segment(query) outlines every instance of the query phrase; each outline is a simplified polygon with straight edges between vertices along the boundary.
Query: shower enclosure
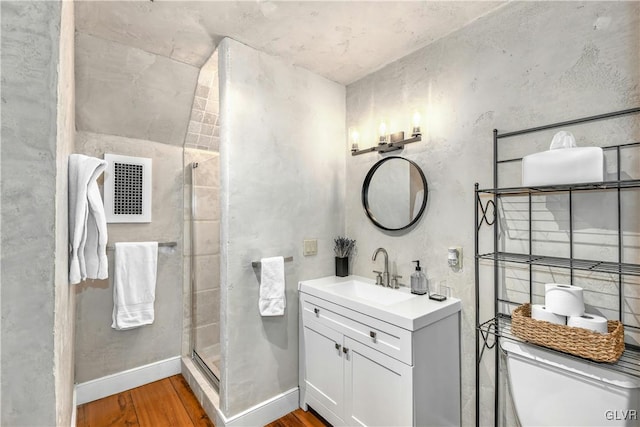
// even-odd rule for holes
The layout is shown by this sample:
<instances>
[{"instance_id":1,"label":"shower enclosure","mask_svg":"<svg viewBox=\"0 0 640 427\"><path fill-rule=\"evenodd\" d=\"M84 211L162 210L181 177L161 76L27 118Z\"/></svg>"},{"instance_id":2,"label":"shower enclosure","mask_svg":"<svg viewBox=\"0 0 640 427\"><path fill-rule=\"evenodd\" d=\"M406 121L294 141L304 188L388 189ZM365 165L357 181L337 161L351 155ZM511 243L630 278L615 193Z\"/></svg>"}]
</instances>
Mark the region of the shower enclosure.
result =
<instances>
[{"instance_id":1,"label":"shower enclosure","mask_svg":"<svg viewBox=\"0 0 640 427\"><path fill-rule=\"evenodd\" d=\"M217 390L220 380L220 251L219 226L220 222L219 195L219 101L218 56L217 50L201 68L194 94L192 109L184 144L185 186L184 190L185 218L185 292L189 306L186 320L190 322L188 349L183 350L191 355L194 362L206 375Z\"/></svg>"},{"instance_id":2,"label":"shower enclosure","mask_svg":"<svg viewBox=\"0 0 640 427\"><path fill-rule=\"evenodd\" d=\"M220 302L219 250L220 246L219 235L219 171L219 153L197 151L198 157L206 159L191 163L190 244L190 258L191 310L191 352L193 359L210 379L217 390L219 386L220 372Z\"/></svg>"}]
</instances>

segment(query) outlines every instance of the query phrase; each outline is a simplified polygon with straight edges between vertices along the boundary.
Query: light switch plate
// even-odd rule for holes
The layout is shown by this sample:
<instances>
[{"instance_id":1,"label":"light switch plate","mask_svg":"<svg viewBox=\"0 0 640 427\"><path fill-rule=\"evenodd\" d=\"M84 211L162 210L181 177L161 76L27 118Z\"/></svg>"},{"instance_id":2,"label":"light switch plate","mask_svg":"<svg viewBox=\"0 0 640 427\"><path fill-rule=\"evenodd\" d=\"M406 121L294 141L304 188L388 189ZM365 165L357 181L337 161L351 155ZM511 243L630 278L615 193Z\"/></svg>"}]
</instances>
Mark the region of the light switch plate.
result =
<instances>
[{"instance_id":1,"label":"light switch plate","mask_svg":"<svg viewBox=\"0 0 640 427\"><path fill-rule=\"evenodd\" d=\"M305 239L303 242L303 255L305 256L316 255L317 253L317 239Z\"/></svg>"}]
</instances>

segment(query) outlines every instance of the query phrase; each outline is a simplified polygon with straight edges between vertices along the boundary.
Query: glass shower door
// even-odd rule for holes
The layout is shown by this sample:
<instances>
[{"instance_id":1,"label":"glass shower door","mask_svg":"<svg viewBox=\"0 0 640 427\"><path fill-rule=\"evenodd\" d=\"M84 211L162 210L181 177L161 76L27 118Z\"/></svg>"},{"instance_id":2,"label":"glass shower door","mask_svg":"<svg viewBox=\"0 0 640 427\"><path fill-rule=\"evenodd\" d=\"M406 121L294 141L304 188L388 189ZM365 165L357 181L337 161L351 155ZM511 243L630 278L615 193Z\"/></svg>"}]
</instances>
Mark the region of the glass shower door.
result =
<instances>
[{"instance_id":1,"label":"glass shower door","mask_svg":"<svg viewBox=\"0 0 640 427\"><path fill-rule=\"evenodd\" d=\"M220 248L219 231L219 153L207 152L205 160L192 163L191 208L191 253L190 265L192 323L191 339L193 359L211 379L214 386L219 387L220 371L220 270L219 252Z\"/></svg>"}]
</instances>

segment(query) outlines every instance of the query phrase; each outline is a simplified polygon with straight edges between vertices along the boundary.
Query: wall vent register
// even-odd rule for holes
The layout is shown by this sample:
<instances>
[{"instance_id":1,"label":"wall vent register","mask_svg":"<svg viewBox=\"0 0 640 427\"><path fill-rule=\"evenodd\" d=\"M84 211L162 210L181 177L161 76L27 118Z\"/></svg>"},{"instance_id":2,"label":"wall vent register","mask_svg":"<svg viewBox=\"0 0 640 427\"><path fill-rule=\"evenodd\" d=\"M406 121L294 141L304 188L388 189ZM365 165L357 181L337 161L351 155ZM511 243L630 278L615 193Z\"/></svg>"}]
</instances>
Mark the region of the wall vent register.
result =
<instances>
[{"instance_id":1,"label":"wall vent register","mask_svg":"<svg viewBox=\"0 0 640 427\"><path fill-rule=\"evenodd\" d=\"M152 163L151 159L110 154L105 154L105 159L108 163L105 179L104 195L105 211L108 223L151 223L151 183Z\"/></svg>"}]
</instances>

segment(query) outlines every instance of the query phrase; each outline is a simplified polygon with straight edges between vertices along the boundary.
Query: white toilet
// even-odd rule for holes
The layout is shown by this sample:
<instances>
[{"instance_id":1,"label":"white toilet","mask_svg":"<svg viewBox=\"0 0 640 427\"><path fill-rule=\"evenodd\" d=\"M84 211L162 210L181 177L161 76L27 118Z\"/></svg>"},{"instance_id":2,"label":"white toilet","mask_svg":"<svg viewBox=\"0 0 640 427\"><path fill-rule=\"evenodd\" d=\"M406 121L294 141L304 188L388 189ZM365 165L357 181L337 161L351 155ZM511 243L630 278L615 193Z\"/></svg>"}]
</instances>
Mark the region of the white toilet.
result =
<instances>
[{"instance_id":1,"label":"white toilet","mask_svg":"<svg viewBox=\"0 0 640 427\"><path fill-rule=\"evenodd\" d=\"M590 363L550 352L527 344L503 340L500 345L507 355L507 363L511 393L519 421L523 427L542 426L640 426L640 379Z\"/></svg>"}]
</instances>

